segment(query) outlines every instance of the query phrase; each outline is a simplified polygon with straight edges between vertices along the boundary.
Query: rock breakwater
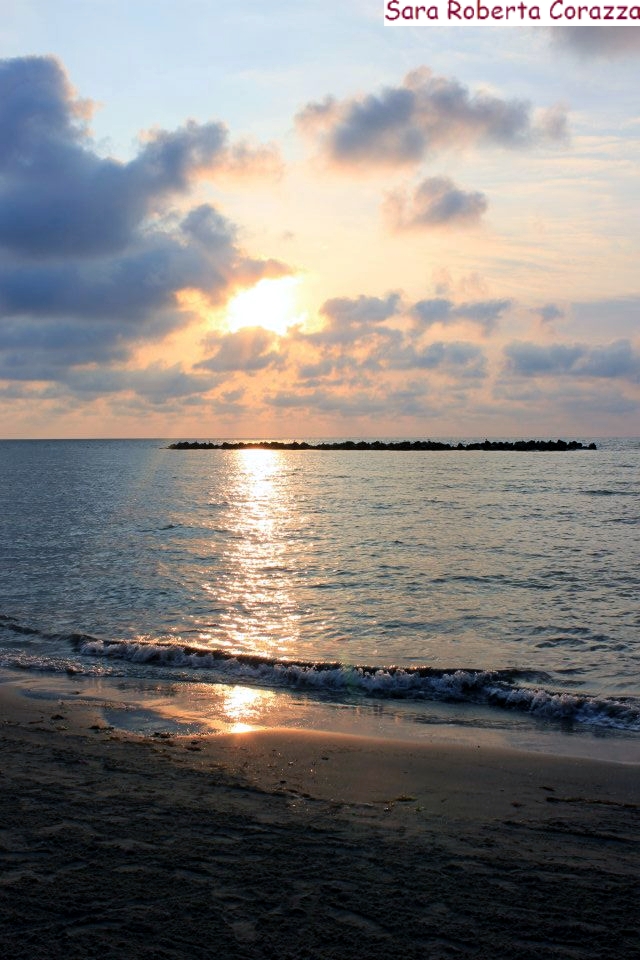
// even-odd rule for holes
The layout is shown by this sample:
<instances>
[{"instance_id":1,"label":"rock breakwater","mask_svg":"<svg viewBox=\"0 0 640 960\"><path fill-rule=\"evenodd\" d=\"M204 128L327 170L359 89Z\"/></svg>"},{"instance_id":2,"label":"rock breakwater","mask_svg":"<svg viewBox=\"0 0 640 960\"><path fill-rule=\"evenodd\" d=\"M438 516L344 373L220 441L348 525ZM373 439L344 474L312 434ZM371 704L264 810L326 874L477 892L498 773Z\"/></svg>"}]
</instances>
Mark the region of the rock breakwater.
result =
<instances>
[{"instance_id":1,"label":"rock breakwater","mask_svg":"<svg viewBox=\"0 0 640 960\"><path fill-rule=\"evenodd\" d=\"M304 441L224 441L220 442L200 441L178 441L169 445L170 450L228 450L261 449L270 450L371 451L508 451L541 452L556 451L593 450L597 449L595 443L584 444L575 440L542 440L530 439L511 441L477 441L457 444L433 440L365 441L344 440L332 442L311 443Z\"/></svg>"}]
</instances>

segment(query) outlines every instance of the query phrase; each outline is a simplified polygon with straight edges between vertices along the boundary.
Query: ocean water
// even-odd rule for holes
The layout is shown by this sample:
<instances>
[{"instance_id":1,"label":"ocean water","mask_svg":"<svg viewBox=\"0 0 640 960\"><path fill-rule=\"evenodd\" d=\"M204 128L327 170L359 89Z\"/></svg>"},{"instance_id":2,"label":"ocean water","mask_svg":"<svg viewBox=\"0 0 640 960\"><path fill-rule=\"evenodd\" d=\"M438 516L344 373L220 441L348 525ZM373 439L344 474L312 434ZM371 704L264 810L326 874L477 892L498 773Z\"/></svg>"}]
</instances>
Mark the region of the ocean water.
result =
<instances>
[{"instance_id":1,"label":"ocean water","mask_svg":"<svg viewBox=\"0 0 640 960\"><path fill-rule=\"evenodd\" d=\"M279 722L359 730L363 719L388 735L421 737L435 725L520 731L640 742L640 441L577 437L599 449L568 452L462 452L169 450L167 441L0 441L0 665L36 677L73 677L75 683L100 680L165 693L190 707L190 715L249 725Z\"/></svg>"}]
</instances>

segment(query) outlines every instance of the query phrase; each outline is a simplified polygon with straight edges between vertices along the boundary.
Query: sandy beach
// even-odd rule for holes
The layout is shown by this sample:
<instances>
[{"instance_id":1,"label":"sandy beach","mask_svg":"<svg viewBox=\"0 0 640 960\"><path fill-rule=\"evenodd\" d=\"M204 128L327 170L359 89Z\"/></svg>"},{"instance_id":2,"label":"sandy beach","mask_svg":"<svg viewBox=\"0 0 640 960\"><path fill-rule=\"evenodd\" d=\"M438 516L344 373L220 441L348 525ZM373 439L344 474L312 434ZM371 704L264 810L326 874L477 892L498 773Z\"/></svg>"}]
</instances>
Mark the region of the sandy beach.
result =
<instances>
[{"instance_id":1,"label":"sandy beach","mask_svg":"<svg viewBox=\"0 0 640 960\"><path fill-rule=\"evenodd\" d=\"M120 958L275 958L286 960L401 958L635 958L640 953L640 766L500 751L482 746L417 745L326 734L276 730L217 736L132 735L110 725L99 708L62 697L56 701L29 699L5 682L0 688L0 807L0 955L11 960L78 960Z\"/></svg>"}]
</instances>

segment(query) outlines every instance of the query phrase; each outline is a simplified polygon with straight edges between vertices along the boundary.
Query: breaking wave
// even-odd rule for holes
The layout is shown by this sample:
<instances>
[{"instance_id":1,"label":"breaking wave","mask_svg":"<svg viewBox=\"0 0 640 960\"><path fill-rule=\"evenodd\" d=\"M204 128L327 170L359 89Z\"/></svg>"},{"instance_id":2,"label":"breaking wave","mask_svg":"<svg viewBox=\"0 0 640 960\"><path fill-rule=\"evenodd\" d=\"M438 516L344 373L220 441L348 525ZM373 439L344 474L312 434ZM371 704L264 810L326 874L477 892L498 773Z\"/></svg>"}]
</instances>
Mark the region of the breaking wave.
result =
<instances>
[{"instance_id":1,"label":"breaking wave","mask_svg":"<svg viewBox=\"0 0 640 960\"><path fill-rule=\"evenodd\" d=\"M346 664L338 661L285 660L258 654L238 653L160 640L105 640L80 632L47 632L0 614L0 632L27 640L27 646L20 649L5 648L0 659L0 666L29 670L78 674L93 672L88 661L94 660L101 664L117 661L175 671L204 671L211 682L256 684L264 687L288 690L303 690L333 699L365 697L390 700L427 701L482 705L568 726L614 729L630 733L640 732L640 703L634 698L607 698L547 689L554 681L549 674L533 670L448 668ZM54 640L57 652L49 644Z\"/></svg>"},{"instance_id":2,"label":"breaking wave","mask_svg":"<svg viewBox=\"0 0 640 960\"><path fill-rule=\"evenodd\" d=\"M528 714L535 718L567 724L582 724L640 733L640 706L634 701L551 691L535 684L549 676L531 671L513 670L483 670L416 667L352 665L336 662L276 659L263 656L148 641L108 641L77 637L73 644L81 656L124 660L135 663L210 671L214 680L252 682L272 687L303 689L336 695L345 694L388 699L425 700L479 704Z\"/></svg>"}]
</instances>

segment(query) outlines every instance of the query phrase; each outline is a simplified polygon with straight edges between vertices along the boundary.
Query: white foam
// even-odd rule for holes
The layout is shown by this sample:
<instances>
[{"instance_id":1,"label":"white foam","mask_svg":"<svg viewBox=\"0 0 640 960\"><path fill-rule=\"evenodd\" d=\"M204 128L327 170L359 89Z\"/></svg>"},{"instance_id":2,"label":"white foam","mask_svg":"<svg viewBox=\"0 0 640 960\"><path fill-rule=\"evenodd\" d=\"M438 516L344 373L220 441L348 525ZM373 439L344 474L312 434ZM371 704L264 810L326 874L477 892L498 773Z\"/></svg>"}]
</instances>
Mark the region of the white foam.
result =
<instances>
[{"instance_id":1,"label":"white foam","mask_svg":"<svg viewBox=\"0 0 640 960\"><path fill-rule=\"evenodd\" d=\"M146 641L112 642L91 639L80 643L77 651L82 655L169 667L211 671L214 678L250 681L280 688L305 688L337 693L350 693L389 699L438 700L449 702L484 704L497 708L521 712L545 720L640 732L640 706L634 702L549 691L543 688L518 685L514 671L432 670L425 668L365 667L365 666L273 660L263 657L204 650Z\"/></svg>"}]
</instances>

